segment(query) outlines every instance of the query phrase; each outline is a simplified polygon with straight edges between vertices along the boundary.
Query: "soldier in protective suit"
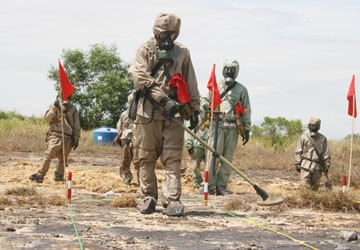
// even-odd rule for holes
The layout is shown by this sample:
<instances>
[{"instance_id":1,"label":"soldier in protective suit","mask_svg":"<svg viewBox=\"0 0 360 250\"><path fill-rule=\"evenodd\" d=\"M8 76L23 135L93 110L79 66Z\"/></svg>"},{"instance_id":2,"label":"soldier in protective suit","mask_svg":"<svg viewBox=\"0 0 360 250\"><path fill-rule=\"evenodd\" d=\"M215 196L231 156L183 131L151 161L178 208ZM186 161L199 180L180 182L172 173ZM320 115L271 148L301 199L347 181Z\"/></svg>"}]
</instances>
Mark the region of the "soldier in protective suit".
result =
<instances>
[{"instance_id":1,"label":"soldier in protective suit","mask_svg":"<svg viewBox=\"0 0 360 250\"><path fill-rule=\"evenodd\" d=\"M62 131L61 112L60 101L57 99L49 108L44 115L45 120L49 123L50 127L46 135L47 149L45 152L44 158L41 164L41 169L36 173L30 176L29 179L38 183L42 183L45 176L50 166L51 160L54 158L58 158L58 164L56 168L54 181L64 181L64 172L68 156L73 148L74 151L78 146L80 135L80 127L79 114L75 106L71 102L70 100L64 101L62 109L64 112L64 137L65 159L64 163L62 139Z\"/></svg>"},{"instance_id":2,"label":"soldier in protective suit","mask_svg":"<svg viewBox=\"0 0 360 250\"><path fill-rule=\"evenodd\" d=\"M219 127L217 133L218 139L216 147L216 151L220 153L225 158L231 162L238 142L239 134L242 138L243 144L244 146L249 140L251 125L251 107L248 92L245 86L235 80L239 72L239 64L237 60L231 59L227 59L224 61L222 73L224 77L220 82L220 93L222 97L222 102L220 105L220 118ZM215 166L221 165L214 175L209 171L209 177L208 190L209 194L226 195L233 193L226 187L232 172L231 168L217 159ZM201 99L201 106L204 112L209 112L210 94L209 94ZM215 134L215 122L213 122L212 132L213 138ZM203 194L203 188L201 188L199 193Z\"/></svg>"},{"instance_id":3,"label":"soldier in protective suit","mask_svg":"<svg viewBox=\"0 0 360 250\"><path fill-rule=\"evenodd\" d=\"M165 167L165 179L163 183L161 198L161 203L166 214L170 216L180 216L184 214L184 207L180 200L181 194L181 177L180 166L184 143L184 129L172 120L190 119L192 128L197 126L200 100L196 77L190 56L190 51L183 45L175 41L180 31L181 20L175 14L161 13L156 17L153 29L153 36L150 40L139 47L136 54L135 61L129 69L129 73L133 80L135 88L142 91L137 104L135 127L135 156L140 165L140 186L143 197L143 203L140 209L141 214L150 214L155 212L158 197L157 180L155 170L155 165L158 158ZM169 86L175 76L181 80L182 86L186 88L186 93L179 93L179 89ZM186 94L190 97L188 103L184 104L178 103L182 94Z\"/></svg>"},{"instance_id":4,"label":"soldier in protective suit","mask_svg":"<svg viewBox=\"0 0 360 250\"><path fill-rule=\"evenodd\" d=\"M129 117L129 107L123 112L122 112L119 119L117 123L118 136L115 138L115 142L123 148L123 161L120 167L119 172L121 177L125 184L130 185L133 178L130 168L132 160L134 163L138 178L139 180L139 167L136 161L133 161L133 146L134 134L133 135L134 128L133 121ZM130 94L128 98L128 104L133 100L133 94Z\"/></svg>"},{"instance_id":5,"label":"soldier in protective suit","mask_svg":"<svg viewBox=\"0 0 360 250\"><path fill-rule=\"evenodd\" d=\"M318 190L322 173L327 174L330 167L331 159L330 152L328 147L327 138L322 134L318 132L320 128L321 122L320 118L315 117L311 117L308 124L308 131L302 134L298 142L295 153L295 167L296 171L300 173L300 179L301 185L305 186L315 191Z\"/></svg>"}]
</instances>

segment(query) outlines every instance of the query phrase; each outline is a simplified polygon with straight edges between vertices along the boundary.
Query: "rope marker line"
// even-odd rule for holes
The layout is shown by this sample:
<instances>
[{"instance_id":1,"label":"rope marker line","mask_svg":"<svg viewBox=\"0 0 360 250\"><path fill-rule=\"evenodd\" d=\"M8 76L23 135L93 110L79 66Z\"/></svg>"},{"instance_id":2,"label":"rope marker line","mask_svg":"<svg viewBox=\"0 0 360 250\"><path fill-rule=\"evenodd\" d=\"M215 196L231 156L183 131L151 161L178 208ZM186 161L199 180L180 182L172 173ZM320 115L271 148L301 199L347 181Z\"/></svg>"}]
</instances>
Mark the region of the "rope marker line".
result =
<instances>
[{"instance_id":1,"label":"rope marker line","mask_svg":"<svg viewBox=\"0 0 360 250\"><path fill-rule=\"evenodd\" d=\"M70 202L68 202L68 208L70 215L73 227L77 238L79 243L80 249L81 250L83 250L82 242L80 236L78 232L74 218L70 204Z\"/></svg>"}]
</instances>

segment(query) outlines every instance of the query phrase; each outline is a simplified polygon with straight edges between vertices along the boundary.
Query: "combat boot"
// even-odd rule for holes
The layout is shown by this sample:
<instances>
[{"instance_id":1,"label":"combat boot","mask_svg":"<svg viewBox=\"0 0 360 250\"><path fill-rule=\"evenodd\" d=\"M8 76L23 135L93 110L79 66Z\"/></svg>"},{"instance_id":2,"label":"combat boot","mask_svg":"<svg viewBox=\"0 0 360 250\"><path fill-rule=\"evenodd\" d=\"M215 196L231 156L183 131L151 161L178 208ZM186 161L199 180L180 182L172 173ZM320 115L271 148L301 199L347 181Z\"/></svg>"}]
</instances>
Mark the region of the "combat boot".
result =
<instances>
[{"instance_id":1,"label":"combat boot","mask_svg":"<svg viewBox=\"0 0 360 250\"><path fill-rule=\"evenodd\" d=\"M29 178L30 180L38 183L42 183L44 178L43 176L37 173L36 174L32 174Z\"/></svg>"},{"instance_id":2,"label":"combat boot","mask_svg":"<svg viewBox=\"0 0 360 250\"><path fill-rule=\"evenodd\" d=\"M131 180L132 182L133 177L131 172L127 172L129 173L126 173L124 179L123 177L123 182L127 185L131 185Z\"/></svg>"},{"instance_id":3,"label":"combat boot","mask_svg":"<svg viewBox=\"0 0 360 250\"><path fill-rule=\"evenodd\" d=\"M144 201L142 207L140 209L140 213L145 214L151 214L155 212L156 210L156 201L155 199L151 197L146 197Z\"/></svg>"},{"instance_id":4,"label":"combat boot","mask_svg":"<svg viewBox=\"0 0 360 250\"><path fill-rule=\"evenodd\" d=\"M185 208L183 204L178 201L171 201L164 210L164 213L169 216L183 216L184 214L184 210Z\"/></svg>"},{"instance_id":5,"label":"combat boot","mask_svg":"<svg viewBox=\"0 0 360 250\"><path fill-rule=\"evenodd\" d=\"M54 180L57 182L64 182L65 181L63 175L59 175L55 170L55 176Z\"/></svg>"},{"instance_id":6,"label":"combat boot","mask_svg":"<svg viewBox=\"0 0 360 250\"><path fill-rule=\"evenodd\" d=\"M226 188L218 188L217 186L216 191L216 195L220 195L222 196L229 195L233 194L233 192Z\"/></svg>"}]
</instances>

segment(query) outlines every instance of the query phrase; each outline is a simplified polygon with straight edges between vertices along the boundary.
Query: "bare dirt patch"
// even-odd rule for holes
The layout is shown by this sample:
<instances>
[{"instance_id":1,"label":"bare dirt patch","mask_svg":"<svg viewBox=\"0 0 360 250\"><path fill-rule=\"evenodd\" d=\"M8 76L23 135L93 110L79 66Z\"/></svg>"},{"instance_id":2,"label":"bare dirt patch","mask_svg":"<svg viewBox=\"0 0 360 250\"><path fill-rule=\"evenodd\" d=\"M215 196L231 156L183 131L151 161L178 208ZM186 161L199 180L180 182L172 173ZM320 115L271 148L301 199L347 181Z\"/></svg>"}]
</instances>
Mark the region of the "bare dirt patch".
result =
<instances>
[{"instance_id":1,"label":"bare dirt patch","mask_svg":"<svg viewBox=\"0 0 360 250\"><path fill-rule=\"evenodd\" d=\"M67 187L65 183L57 183L53 180L54 164L50 169L43 184L35 184L27 178L38 170L43 153L15 152L0 152L0 165L1 169L0 184L0 249L216 249L360 249L360 243L356 241L348 242L340 237L342 231L360 231L360 214L346 212L333 213L288 207L286 203L275 207L260 207L256 205L257 196L253 188L240 177L233 175L229 187L236 193L229 196L210 196L208 207L204 205L201 196L192 188L190 175L187 170L183 174L183 202L186 208L184 217L172 218L163 214L161 205L157 206L157 212L151 215L141 215L131 200L140 201L139 188L135 179L130 187L123 184L119 177L120 156L113 154L83 154L75 152L71 156L69 168L73 173L73 199L71 205L66 202ZM261 171L249 170L245 173L270 194L277 196L298 189L298 180L295 174L282 171ZM159 188L163 179L163 170L158 170ZM25 195L13 191L21 190ZM56 199L64 200L56 204Z\"/></svg>"}]
</instances>

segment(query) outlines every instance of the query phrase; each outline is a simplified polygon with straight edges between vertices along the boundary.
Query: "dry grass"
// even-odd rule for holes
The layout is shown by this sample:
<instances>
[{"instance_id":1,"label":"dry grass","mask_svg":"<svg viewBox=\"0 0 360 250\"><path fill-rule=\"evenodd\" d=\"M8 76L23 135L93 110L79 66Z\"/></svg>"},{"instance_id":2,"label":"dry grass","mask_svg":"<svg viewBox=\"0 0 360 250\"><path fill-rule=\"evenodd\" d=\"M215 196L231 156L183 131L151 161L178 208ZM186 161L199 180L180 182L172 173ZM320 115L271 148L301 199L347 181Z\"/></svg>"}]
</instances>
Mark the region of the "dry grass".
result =
<instances>
[{"instance_id":1,"label":"dry grass","mask_svg":"<svg viewBox=\"0 0 360 250\"><path fill-rule=\"evenodd\" d=\"M256 201L253 195L246 194L246 195L241 197L241 199L239 198L231 198L226 201L223 206L224 210L230 211L239 210L247 211L247 210L251 209L250 205L248 204L252 204Z\"/></svg>"},{"instance_id":2,"label":"dry grass","mask_svg":"<svg viewBox=\"0 0 360 250\"><path fill-rule=\"evenodd\" d=\"M5 192L6 195L23 196L32 196L37 194L36 190L34 188L24 187L14 187L16 188L7 189Z\"/></svg>"},{"instance_id":3,"label":"dry grass","mask_svg":"<svg viewBox=\"0 0 360 250\"><path fill-rule=\"evenodd\" d=\"M46 196L39 194L36 195L31 197L26 197L24 196L20 197L16 197L15 202L18 205L33 205L45 207L46 206L65 206L67 201L65 198L60 196L56 194L53 194L49 196Z\"/></svg>"},{"instance_id":4,"label":"dry grass","mask_svg":"<svg viewBox=\"0 0 360 250\"><path fill-rule=\"evenodd\" d=\"M46 150L45 136L49 126L42 118L37 118L33 117L21 119L17 117L11 117L7 119L0 119L0 150L5 152L12 151L37 152ZM81 137L77 151L91 153L115 153L119 151L119 146L107 145L96 145L93 141L93 131L81 131Z\"/></svg>"},{"instance_id":5,"label":"dry grass","mask_svg":"<svg viewBox=\"0 0 360 250\"><path fill-rule=\"evenodd\" d=\"M316 210L326 211L333 212L360 212L360 201L356 200L356 196L359 192L349 191L345 193L341 191L318 191L316 192L305 188L301 188L291 195L287 194L284 199L286 204L290 208L310 208Z\"/></svg>"},{"instance_id":6,"label":"dry grass","mask_svg":"<svg viewBox=\"0 0 360 250\"><path fill-rule=\"evenodd\" d=\"M3 205L12 205L14 202L18 205L34 205L45 206L49 205L56 206L64 206L66 203L66 199L56 194L52 194L49 196L45 196L41 194L38 193L34 188L30 187L16 187L9 189L5 190L5 195L11 196L15 196L14 201L15 202L12 201L11 197L2 197L0 200L0 204Z\"/></svg>"},{"instance_id":7,"label":"dry grass","mask_svg":"<svg viewBox=\"0 0 360 250\"><path fill-rule=\"evenodd\" d=\"M255 170L273 170L283 172L284 176L297 175L294 169L294 153L297 141L295 140L280 151L267 146L259 138L251 138L248 144L244 147L240 141L234 155L233 164L242 171ZM8 118L0 118L0 151L7 152L15 151L42 152L45 150L46 146L44 139L48 126L42 118L28 118L22 119L15 116ZM285 193L283 197L286 197L286 202L288 206L301 207L309 207L326 211L359 211L359 203L351 199L350 193L343 194L338 192L313 192L300 190L296 190L296 193ZM329 176L336 190L342 186L342 177L349 174L350 140L343 140L341 141L329 141L329 144L332 160ZM66 202L60 197L44 197L36 194L35 190L20 187L11 190L7 190L7 194L17 196L17 203L22 204L61 205ZM90 153L95 153L106 157L106 155L117 154L121 151L118 146L99 146L94 144L93 139L93 131L82 131L80 142L77 152ZM353 144L351 178L351 190L354 190L352 195L356 197L360 197L359 186L360 188L360 140L355 140ZM242 209L246 208L246 202L234 200L225 205L227 210ZM136 202L128 197L114 201L113 206L135 206ZM111 188L116 189L116 187L100 185L93 188L94 192L104 192ZM0 200L0 204L12 203L12 200L4 197ZM163 168L159 162L155 168L160 169Z\"/></svg>"},{"instance_id":8,"label":"dry grass","mask_svg":"<svg viewBox=\"0 0 360 250\"><path fill-rule=\"evenodd\" d=\"M110 205L113 207L136 207L137 205L136 198L133 196L127 195L123 195L120 197L116 198L111 201Z\"/></svg>"},{"instance_id":9,"label":"dry grass","mask_svg":"<svg viewBox=\"0 0 360 250\"><path fill-rule=\"evenodd\" d=\"M12 202L9 198L5 197L0 197L0 205L7 205L8 206L12 205Z\"/></svg>"}]
</instances>

